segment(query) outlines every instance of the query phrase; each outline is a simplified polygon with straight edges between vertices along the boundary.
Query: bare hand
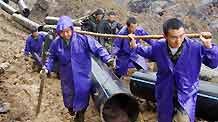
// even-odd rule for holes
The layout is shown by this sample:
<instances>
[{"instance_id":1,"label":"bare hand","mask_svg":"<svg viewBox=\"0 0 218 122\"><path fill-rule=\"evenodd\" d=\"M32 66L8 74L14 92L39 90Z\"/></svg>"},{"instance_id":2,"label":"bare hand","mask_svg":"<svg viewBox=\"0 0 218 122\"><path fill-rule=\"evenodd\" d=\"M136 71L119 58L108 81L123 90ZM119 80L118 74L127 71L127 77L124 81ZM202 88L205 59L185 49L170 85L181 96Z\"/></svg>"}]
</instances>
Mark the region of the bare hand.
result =
<instances>
[{"instance_id":1,"label":"bare hand","mask_svg":"<svg viewBox=\"0 0 218 122\"><path fill-rule=\"evenodd\" d=\"M136 41L134 37L136 35L132 34L128 34L128 37L131 39L130 44L130 48L136 48L137 46Z\"/></svg>"},{"instance_id":2,"label":"bare hand","mask_svg":"<svg viewBox=\"0 0 218 122\"><path fill-rule=\"evenodd\" d=\"M212 42L211 44L212 38L206 38L204 37L208 37L213 35L209 32L201 32L201 34L200 38L206 48L212 48Z\"/></svg>"}]
</instances>

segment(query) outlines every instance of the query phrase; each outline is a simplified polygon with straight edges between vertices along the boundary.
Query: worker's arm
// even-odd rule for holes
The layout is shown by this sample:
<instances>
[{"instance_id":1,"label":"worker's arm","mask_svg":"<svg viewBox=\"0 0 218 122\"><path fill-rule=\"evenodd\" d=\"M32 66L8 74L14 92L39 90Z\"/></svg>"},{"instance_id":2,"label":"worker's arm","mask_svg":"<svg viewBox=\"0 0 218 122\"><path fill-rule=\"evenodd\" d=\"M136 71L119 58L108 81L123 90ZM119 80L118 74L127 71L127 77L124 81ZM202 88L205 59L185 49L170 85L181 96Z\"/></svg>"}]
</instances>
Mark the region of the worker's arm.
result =
<instances>
[{"instance_id":1,"label":"worker's arm","mask_svg":"<svg viewBox=\"0 0 218 122\"><path fill-rule=\"evenodd\" d=\"M146 39L144 40L147 44L151 45L155 44L155 41L151 39ZM144 30L143 28L141 31L141 35L144 36L149 35L149 33L145 31Z\"/></svg>"},{"instance_id":2,"label":"worker's arm","mask_svg":"<svg viewBox=\"0 0 218 122\"><path fill-rule=\"evenodd\" d=\"M56 43L55 42L57 41L53 41L51 44L51 47L50 45L48 56L44 66L49 72L51 72L54 65L54 63L57 59L56 51L57 53L56 48Z\"/></svg>"},{"instance_id":3,"label":"worker's arm","mask_svg":"<svg viewBox=\"0 0 218 122\"><path fill-rule=\"evenodd\" d=\"M114 56L116 56L120 50L121 48L121 46L123 42L122 43L123 39L121 38L115 38L113 42L112 48L112 52L110 53Z\"/></svg>"},{"instance_id":4,"label":"worker's arm","mask_svg":"<svg viewBox=\"0 0 218 122\"><path fill-rule=\"evenodd\" d=\"M87 36L87 42L88 46L94 55L100 57L101 60L105 63L107 63L111 58L111 56L103 46L96 40L94 40L96 39L90 36Z\"/></svg>"},{"instance_id":5,"label":"worker's arm","mask_svg":"<svg viewBox=\"0 0 218 122\"><path fill-rule=\"evenodd\" d=\"M142 57L147 58L151 60L155 59L154 58L152 48L152 46L144 46L139 43L137 44L135 39L134 38L135 35L134 34L130 34L128 35L131 40L130 43L130 47L136 49L136 53L137 53L142 56Z\"/></svg>"},{"instance_id":6,"label":"worker's arm","mask_svg":"<svg viewBox=\"0 0 218 122\"><path fill-rule=\"evenodd\" d=\"M28 37L26 41L24 52L25 57L26 56L29 56L31 51L30 47L31 43L31 37Z\"/></svg>"},{"instance_id":7,"label":"worker's arm","mask_svg":"<svg viewBox=\"0 0 218 122\"><path fill-rule=\"evenodd\" d=\"M218 49L217 45L213 44L212 45L212 40L211 38L207 39L203 37L207 37L205 36L210 35L212 34L209 32L202 32L200 38L203 44L201 47L202 51L203 63L207 66L211 68L216 68L218 65Z\"/></svg>"}]
</instances>

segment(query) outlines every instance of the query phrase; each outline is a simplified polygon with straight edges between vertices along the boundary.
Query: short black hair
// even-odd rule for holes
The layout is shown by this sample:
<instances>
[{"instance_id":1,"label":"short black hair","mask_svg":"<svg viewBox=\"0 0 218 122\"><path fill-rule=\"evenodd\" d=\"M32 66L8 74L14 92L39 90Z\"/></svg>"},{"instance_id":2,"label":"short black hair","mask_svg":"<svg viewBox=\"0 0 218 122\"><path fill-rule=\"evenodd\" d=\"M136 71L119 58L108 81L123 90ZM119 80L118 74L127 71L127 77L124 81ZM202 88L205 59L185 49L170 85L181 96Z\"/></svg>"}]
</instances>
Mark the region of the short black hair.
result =
<instances>
[{"instance_id":1,"label":"short black hair","mask_svg":"<svg viewBox=\"0 0 218 122\"><path fill-rule=\"evenodd\" d=\"M97 9L94 13L94 15L97 15L95 16L99 15L103 15L104 13L104 11L103 10L99 8L100 9Z\"/></svg>"},{"instance_id":2,"label":"short black hair","mask_svg":"<svg viewBox=\"0 0 218 122\"><path fill-rule=\"evenodd\" d=\"M37 32L39 30L35 27L32 27L30 30L31 33Z\"/></svg>"},{"instance_id":3,"label":"short black hair","mask_svg":"<svg viewBox=\"0 0 218 122\"><path fill-rule=\"evenodd\" d=\"M126 24L129 28L130 24L136 24L137 22L136 18L134 17L129 17L126 23Z\"/></svg>"},{"instance_id":4,"label":"short black hair","mask_svg":"<svg viewBox=\"0 0 218 122\"><path fill-rule=\"evenodd\" d=\"M114 15L115 17L116 13L113 11L111 11L106 15L111 16L109 15Z\"/></svg>"},{"instance_id":5,"label":"short black hair","mask_svg":"<svg viewBox=\"0 0 218 122\"><path fill-rule=\"evenodd\" d=\"M168 19L163 25L163 31L165 35L167 35L169 30L172 29L178 29L182 27L184 28L184 25L182 21L177 18L170 18L172 19Z\"/></svg>"}]
</instances>

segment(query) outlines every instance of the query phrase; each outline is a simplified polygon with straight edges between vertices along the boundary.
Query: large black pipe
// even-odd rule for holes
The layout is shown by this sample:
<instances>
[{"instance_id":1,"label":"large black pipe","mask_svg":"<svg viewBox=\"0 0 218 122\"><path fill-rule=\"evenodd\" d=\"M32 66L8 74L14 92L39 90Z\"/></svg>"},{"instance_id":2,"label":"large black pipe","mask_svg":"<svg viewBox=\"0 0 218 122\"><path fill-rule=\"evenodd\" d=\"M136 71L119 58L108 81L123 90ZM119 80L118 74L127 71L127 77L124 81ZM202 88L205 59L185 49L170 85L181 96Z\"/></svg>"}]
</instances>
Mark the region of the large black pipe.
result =
<instances>
[{"instance_id":1,"label":"large black pipe","mask_svg":"<svg viewBox=\"0 0 218 122\"><path fill-rule=\"evenodd\" d=\"M56 25L58 23L59 19L59 17L47 16L47 18L46 16L44 20L45 24L52 25Z\"/></svg>"},{"instance_id":2,"label":"large black pipe","mask_svg":"<svg viewBox=\"0 0 218 122\"><path fill-rule=\"evenodd\" d=\"M30 14L30 10L27 6L23 0L10 0L13 2L17 4L21 12L21 13L24 17L28 17Z\"/></svg>"},{"instance_id":3,"label":"large black pipe","mask_svg":"<svg viewBox=\"0 0 218 122\"><path fill-rule=\"evenodd\" d=\"M218 121L218 84L204 81L200 81L198 96L197 101L196 112L196 116L197 116L210 121ZM134 95L144 99L150 100L155 102L155 87L156 75L154 72L140 73L142 72L137 72L133 74L133 75L130 79L130 89L131 91Z\"/></svg>"},{"instance_id":4,"label":"large black pipe","mask_svg":"<svg viewBox=\"0 0 218 122\"><path fill-rule=\"evenodd\" d=\"M8 4L9 2L9 0L3 0L4 2Z\"/></svg>"},{"instance_id":5,"label":"large black pipe","mask_svg":"<svg viewBox=\"0 0 218 122\"><path fill-rule=\"evenodd\" d=\"M218 73L218 68L212 69L211 69L208 67L204 65L202 65L200 74L199 79L201 80L208 81L217 82L218 80L218 74L217 71Z\"/></svg>"},{"instance_id":6,"label":"large black pipe","mask_svg":"<svg viewBox=\"0 0 218 122\"><path fill-rule=\"evenodd\" d=\"M130 79L130 91L136 96L147 100L154 101L155 101L155 87L154 87L155 85L156 77L154 73L152 72L143 73L139 72L135 72Z\"/></svg>"},{"instance_id":7,"label":"large black pipe","mask_svg":"<svg viewBox=\"0 0 218 122\"><path fill-rule=\"evenodd\" d=\"M135 98L131 95L130 91L126 88L112 72L113 71L109 70L107 66L97 59L93 58L92 59L92 79L94 83L93 84L93 92L92 96L95 104L99 110L102 121L103 122L135 122L137 119L139 111L138 104Z\"/></svg>"},{"instance_id":8,"label":"large black pipe","mask_svg":"<svg viewBox=\"0 0 218 122\"><path fill-rule=\"evenodd\" d=\"M23 0L19 0L18 3L18 5L20 9L21 13L24 17L28 17L30 14L30 10L27 6Z\"/></svg>"},{"instance_id":9,"label":"large black pipe","mask_svg":"<svg viewBox=\"0 0 218 122\"><path fill-rule=\"evenodd\" d=\"M56 25L58 22L59 21L59 17L47 16L44 20L45 24L50 25ZM72 21L74 24L74 26L81 26L80 23L75 21L76 20L72 20Z\"/></svg>"},{"instance_id":10,"label":"large black pipe","mask_svg":"<svg viewBox=\"0 0 218 122\"><path fill-rule=\"evenodd\" d=\"M40 31L43 31L48 32L50 30L56 30L56 25L42 25L38 27L39 32Z\"/></svg>"},{"instance_id":11,"label":"large black pipe","mask_svg":"<svg viewBox=\"0 0 218 122\"><path fill-rule=\"evenodd\" d=\"M18 11L12 7L1 0L0 1L0 5L2 9L6 12L11 15L15 13L18 13Z\"/></svg>"},{"instance_id":12,"label":"large black pipe","mask_svg":"<svg viewBox=\"0 0 218 122\"><path fill-rule=\"evenodd\" d=\"M19 0L9 0L17 4Z\"/></svg>"},{"instance_id":13,"label":"large black pipe","mask_svg":"<svg viewBox=\"0 0 218 122\"><path fill-rule=\"evenodd\" d=\"M25 17L20 14L18 14L14 13L12 16L13 20L20 24L26 28L30 30L31 29L34 27L37 28L41 26L37 23Z\"/></svg>"}]
</instances>

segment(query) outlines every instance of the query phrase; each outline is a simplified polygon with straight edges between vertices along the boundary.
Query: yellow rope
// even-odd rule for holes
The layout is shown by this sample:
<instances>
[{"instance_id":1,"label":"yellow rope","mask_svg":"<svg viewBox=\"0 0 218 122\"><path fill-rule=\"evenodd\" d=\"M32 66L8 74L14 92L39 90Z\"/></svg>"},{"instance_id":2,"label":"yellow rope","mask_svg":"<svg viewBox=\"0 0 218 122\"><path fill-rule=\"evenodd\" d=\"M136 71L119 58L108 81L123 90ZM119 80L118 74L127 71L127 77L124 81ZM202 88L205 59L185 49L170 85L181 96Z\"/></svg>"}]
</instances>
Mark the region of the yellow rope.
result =
<instances>
[{"instance_id":1,"label":"yellow rope","mask_svg":"<svg viewBox=\"0 0 218 122\"><path fill-rule=\"evenodd\" d=\"M81 31L81 30L77 28L79 27L73 27L75 28L74 31L81 34L95 36L95 37L99 37L114 38L130 38L126 35L121 35L107 34L97 33L85 31ZM136 36L133 38L138 39L143 39L141 40L150 39L160 39L165 37L162 35L145 35L143 36ZM196 33L192 33L190 34L186 34L184 35L190 38L200 38L201 34ZM55 29L56 27L56 25L44 25L44 28L45 26L48 30L49 28L51 29ZM211 36L207 36L204 38L212 38Z\"/></svg>"},{"instance_id":2,"label":"yellow rope","mask_svg":"<svg viewBox=\"0 0 218 122\"><path fill-rule=\"evenodd\" d=\"M82 34L94 36L100 37L115 38L130 38L126 35L120 35L106 34L97 33L84 31L79 30L75 30L75 32ZM149 39L159 39L163 38L163 35L146 35L144 36L135 36L135 39L144 39L142 40ZM186 34L184 35L190 38L199 38L200 36L201 35L197 33L194 33L190 34ZM211 36L207 36L209 37L204 37L207 38L211 38Z\"/></svg>"}]
</instances>

